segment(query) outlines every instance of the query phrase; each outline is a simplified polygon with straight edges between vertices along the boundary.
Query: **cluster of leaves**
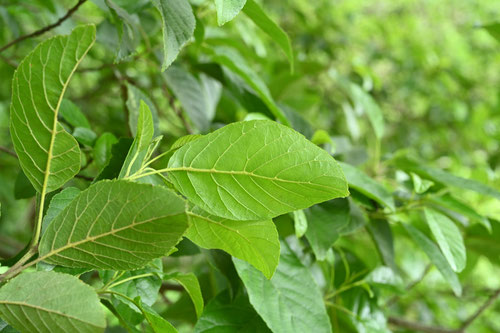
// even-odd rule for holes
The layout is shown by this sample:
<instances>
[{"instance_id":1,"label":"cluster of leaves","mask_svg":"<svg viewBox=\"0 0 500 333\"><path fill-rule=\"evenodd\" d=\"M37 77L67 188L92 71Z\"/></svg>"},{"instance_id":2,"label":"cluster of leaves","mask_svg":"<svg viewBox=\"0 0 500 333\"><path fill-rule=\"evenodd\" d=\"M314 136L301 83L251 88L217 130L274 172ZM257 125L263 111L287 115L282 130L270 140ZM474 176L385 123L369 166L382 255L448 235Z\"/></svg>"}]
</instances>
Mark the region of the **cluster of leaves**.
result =
<instances>
[{"instance_id":1,"label":"cluster of leaves","mask_svg":"<svg viewBox=\"0 0 500 333\"><path fill-rule=\"evenodd\" d=\"M261 4L255 0L103 0L79 0L76 4L51 1L0 3L0 19L7 28L0 31L0 74L7 79L0 83L0 127L10 136L0 132L2 171L0 241L0 332L50 332L122 330L134 332L388 332L392 329L431 332L498 331L500 327L485 312L500 295L500 282L484 278L499 273L500 191L484 182L498 183L496 152L500 118L491 114L496 102L487 89L465 94L486 79L453 63L477 58L454 44L462 58L433 60L419 41L416 27L409 45L403 28L366 44L364 33L402 25L417 26L411 1L371 8L353 0L352 5L299 0ZM482 25L479 44L494 57L499 24ZM360 10L373 11L359 31L345 31L345 42L333 31L359 20ZM460 159L474 144L482 149L474 158ZM443 169L446 161L456 173L473 177L461 178ZM471 139L470 129L493 136ZM457 123L458 133L456 139L447 126ZM277 12L283 14L280 21L292 38L276 23ZM421 162L421 157L438 160L433 166ZM400 10L400 14L381 19L384 13ZM358 57L359 44L369 51ZM463 309L450 314L446 307ZM428 80L439 81L428 88Z\"/></svg>"}]
</instances>

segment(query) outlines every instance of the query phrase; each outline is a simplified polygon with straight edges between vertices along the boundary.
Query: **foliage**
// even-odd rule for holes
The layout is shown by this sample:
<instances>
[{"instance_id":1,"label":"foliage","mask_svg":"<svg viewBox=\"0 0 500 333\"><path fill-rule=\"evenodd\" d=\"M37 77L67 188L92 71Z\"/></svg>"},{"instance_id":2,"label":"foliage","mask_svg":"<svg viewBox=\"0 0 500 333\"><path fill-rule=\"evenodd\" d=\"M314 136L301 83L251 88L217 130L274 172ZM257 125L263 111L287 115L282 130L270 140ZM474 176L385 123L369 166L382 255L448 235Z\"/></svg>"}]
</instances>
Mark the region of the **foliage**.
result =
<instances>
[{"instance_id":1,"label":"foliage","mask_svg":"<svg viewBox=\"0 0 500 333\"><path fill-rule=\"evenodd\" d=\"M493 1L459 2L430 0L364 1L151 0L129 1L121 0L0 2L0 95L0 332L122 332L449 332L498 332L500 253L500 190L500 122L498 93L499 5Z\"/></svg>"}]
</instances>

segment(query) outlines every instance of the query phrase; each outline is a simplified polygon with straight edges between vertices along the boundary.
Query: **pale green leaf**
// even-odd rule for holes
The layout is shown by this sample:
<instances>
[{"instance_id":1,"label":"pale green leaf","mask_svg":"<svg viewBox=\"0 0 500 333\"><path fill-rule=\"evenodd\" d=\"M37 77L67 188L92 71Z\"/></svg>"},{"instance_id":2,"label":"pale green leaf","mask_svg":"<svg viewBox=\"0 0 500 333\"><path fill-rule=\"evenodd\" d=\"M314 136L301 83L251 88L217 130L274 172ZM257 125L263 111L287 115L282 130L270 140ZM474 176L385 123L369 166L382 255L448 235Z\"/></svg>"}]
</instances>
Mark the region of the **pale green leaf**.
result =
<instances>
[{"instance_id":1,"label":"pale green leaf","mask_svg":"<svg viewBox=\"0 0 500 333\"><path fill-rule=\"evenodd\" d=\"M336 199L309 208L306 212L308 227L305 234L318 261L326 258L327 252L339 237L342 229L347 226L350 220L350 216L349 201L346 199Z\"/></svg>"},{"instance_id":2,"label":"pale green leaf","mask_svg":"<svg viewBox=\"0 0 500 333\"><path fill-rule=\"evenodd\" d=\"M106 324L104 313L99 303L99 298L93 289L74 276L53 272L33 272L24 273L13 279L0 289L0 316L5 319L8 323L21 332L53 333L78 332L103 332Z\"/></svg>"},{"instance_id":3,"label":"pale green leaf","mask_svg":"<svg viewBox=\"0 0 500 333\"><path fill-rule=\"evenodd\" d=\"M45 188L47 193L60 187L77 174L80 168L80 150L77 142L57 121L58 114L65 91L75 70L95 41L95 26L88 25L75 28L70 35L58 36L47 40L38 45L20 64L13 77L12 86L11 115L10 130L14 147L19 158L22 169L37 191L41 192Z\"/></svg>"},{"instance_id":4,"label":"pale green leaf","mask_svg":"<svg viewBox=\"0 0 500 333\"><path fill-rule=\"evenodd\" d=\"M424 179L420 178L416 173L410 172L411 177L414 187L414 189L417 194L421 194L425 192L431 187L434 185L434 182Z\"/></svg>"},{"instance_id":5,"label":"pale green leaf","mask_svg":"<svg viewBox=\"0 0 500 333\"><path fill-rule=\"evenodd\" d=\"M128 270L142 267L153 259L163 256L178 242L188 226L184 200L167 188L119 180L98 182L79 194L51 223L42 237L39 250L40 254L39 260L44 260L49 263L72 267L120 270Z\"/></svg>"},{"instance_id":6,"label":"pale green leaf","mask_svg":"<svg viewBox=\"0 0 500 333\"><path fill-rule=\"evenodd\" d=\"M163 47L164 57L162 66L162 70L168 68L177 57L180 51L193 35L195 29L196 21L190 3L186 0L177 0L173 1L169 0L153 0L153 3L160 13L162 21L163 41L164 45Z\"/></svg>"},{"instance_id":7,"label":"pale green leaf","mask_svg":"<svg viewBox=\"0 0 500 333\"><path fill-rule=\"evenodd\" d=\"M195 309L196 314L198 318L201 316L204 307L204 303L199 283L197 278L192 272L187 274L177 274L174 276L172 278L182 285L192 299Z\"/></svg>"},{"instance_id":8,"label":"pale green leaf","mask_svg":"<svg viewBox=\"0 0 500 333\"><path fill-rule=\"evenodd\" d=\"M184 111L186 112L190 119L199 131L203 132L207 131L215 115L215 110L221 94L222 86L219 82L204 75L200 75L200 79L195 78L191 73L178 66L171 66L164 74L164 78L167 84L180 102Z\"/></svg>"},{"instance_id":9,"label":"pale green leaf","mask_svg":"<svg viewBox=\"0 0 500 333\"><path fill-rule=\"evenodd\" d=\"M290 122L277 105L264 81L260 78L246 62L244 58L234 50L226 47L219 47L206 50L212 54L212 60L226 67L241 77L257 94L262 100L276 118L277 119L284 124L289 126Z\"/></svg>"},{"instance_id":10,"label":"pale green leaf","mask_svg":"<svg viewBox=\"0 0 500 333\"><path fill-rule=\"evenodd\" d=\"M291 71L294 72L294 57L292 48L290 40L288 36L284 30L277 24L271 19L268 16L258 3L253 0L247 0L246 4L243 9L244 13L260 28L274 40L280 47L283 51L287 57L290 64Z\"/></svg>"},{"instance_id":11,"label":"pale green leaf","mask_svg":"<svg viewBox=\"0 0 500 333\"><path fill-rule=\"evenodd\" d=\"M217 13L217 20L219 27L230 21L241 11L245 4L247 0L215 0L215 4Z\"/></svg>"},{"instance_id":12,"label":"pale green leaf","mask_svg":"<svg viewBox=\"0 0 500 333\"><path fill-rule=\"evenodd\" d=\"M436 244L430 240L427 236L417 229L407 224L403 224L408 233L415 242L426 254L431 261L437 268L440 272L443 277L450 286L455 294L455 295L460 296L462 293L462 288L459 280L456 274L450 266L448 262L441 252Z\"/></svg>"},{"instance_id":13,"label":"pale green leaf","mask_svg":"<svg viewBox=\"0 0 500 333\"><path fill-rule=\"evenodd\" d=\"M257 120L233 123L187 144L177 150L169 161L167 172L175 187L192 202L212 214L230 219L245 220L260 220L273 217L331 199L348 195L347 185L341 169L335 160L328 153L307 140L302 135L287 127L272 121Z\"/></svg>"},{"instance_id":14,"label":"pale green leaf","mask_svg":"<svg viewBox=\"0 0 500 333\"><path fill-rule=\"evenodd\" d=\"M140 104L136 135L133 143L122 166L120 173L119 178L123 178L133 174L140 169L145 159L154 134L154 128L152 114L149 108L145 102L141 100Z\"/></svg>"},{"instance_id":15,"label":"pale green leaf","mask_svg":"<svg viewBox=\"0 0 500 333\"><path fill-rule=\"evenodd\" d=\"M274 333L300 333L313 331L317 333L330 333L332 329L324 304L322 295L310 272L284 242L281 247L281 255L279 264L275 274L271 280L267 280L263 274L244 261L233 258L236 269L247 290L251 304Z\"/></svg>"},{"instance_id":16,"label":"pale green leaf","mask_svg":"<svg viewBox=\"0 0 500 333\"><path fill-rule=\"evenodd\" d=\"M304 210L298 210L293 212L294 223L295 233L297 238L301 238L306 232L308 228L308 221L306 216Z\"/></svg>"},{"instance_id":17,"label":"pale green leaf","mask_svg":"<svg viewBox=\"0 0 500 333\"><path fill-rule=\"evenodd\" d=\"M462 234L456 225L446 216L426 207L425 212L426 220L439 246L445 257L454 271L459 272L465 268L466 260L466 252Z\"/></svg>"},{"instance_id":18,"label":"pale green leaf","mask_svg":"<svg viewBox=\"0 0 500 333\"><path fill-rule=\"evenodd\" d=\"M384 187L357 168L348 164L341 162L339 162L345 175L350 187L358 191L367 197L374 200L383 206L387 207L394 212L395 208L394 200L390 192Z\"/></svg>"},{"instance_id":19,"label":"pale green leaf","mask_svg":"<svg viewBox=\"0 0 500 333\"><path fill-rule=\"evenodd\" d=\"M211 249L221 249L233 256L248 262L262 272L267 278L271 278L278 264L280 248L278 234L275 226L272 220L248 221L239 221L226 219L209 214L197 207L193 207L188 213L191 225L186 233L186 237L201 247Z\"/></svg>"}]
</instances>

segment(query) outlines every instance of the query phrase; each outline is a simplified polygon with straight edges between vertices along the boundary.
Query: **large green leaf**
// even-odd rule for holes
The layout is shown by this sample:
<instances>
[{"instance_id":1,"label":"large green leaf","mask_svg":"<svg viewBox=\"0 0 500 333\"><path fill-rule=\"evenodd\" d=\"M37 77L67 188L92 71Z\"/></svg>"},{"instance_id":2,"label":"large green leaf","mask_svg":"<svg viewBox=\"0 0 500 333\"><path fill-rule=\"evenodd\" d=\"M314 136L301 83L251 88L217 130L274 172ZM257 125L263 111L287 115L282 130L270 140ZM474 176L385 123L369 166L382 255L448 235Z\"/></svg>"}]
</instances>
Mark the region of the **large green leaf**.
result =
<instances>
[{"instance_id":1,"label":"large green leaf","mask_svg":"<svg viewBox=\"0 0 500 333\"><path fill-rule=\"evenodd\" d=\"M390 192L384 187L357 168L348 164L341 162L339 162L345 175L350 187L358 191L367 197L374 200L383 206L387 207L393 211L394 211L395 207L394 200Z\"/></svg>"},{"instance_id":2,"label":"large green leaf","mask_svg":"<svg viewBox=\"0 0 500 333\"><path fill-rule=\"evenodd\" d=\"M294 58L290 40L288 36L284 30L277 24L271 19L268 16L258 3L253 0L247 0L246 4L243 9L244 13L260 28L272 38L281 48L286 55L290 64L291 71L293 72L294 66Z\"/></svg>"},{"instance_id":3,"label":"large green leaf","mask_svg":"<svg viewBox=\"0 0 500 333\"><path fill-rule=\"evenodd\" d=\"M187 114L198 130L203 132L207 131L215 115L215 109L221 94L222 87L219 82L204 75L200 75L200 79L195 78L192 74L178 66L171 66L164 74L165 80L170 88L182 104L183 109Z\"/></svg>"},{"instance_id":4,"label":"large green leaf","mask_svg":"<svg viewBox=\"0 0 500 333\"><path fill-rule=\"evenodd\" d=\"M263 321L251 306L246 296L239 294L233 299L230 296L230 292L226 291L218 295L208 303L201 317L197 322L194 328L194 333L267 333L271 332Z\"/></svg>"},{"instance_id":5,"label":"large green leaf","mask_svg":"<svg viewBox=\"0 0 500 333\"><path fill-rule=\"evenodd\" d=\"M280 247L278 235L276 228L272 220L248 221L243 221L231 220L215 216L208 213L197 207L193 207L188 213L191 224L186 233L186 237L201 247L211 249L220 249L225 251L233 256L246 261L250 263L264 274L267 278L271 278L278 264Z\"/></svg>"},{"instance_id":6,"label":"large green leaf","mask_svg":"<svg viewBox=\"0 0 500 333\"><path fill-rule=\"evenodd\" d=\"M215 0L215 4L217 13L217 20L219 27L226 23L232 20L241 10L244 7L247 0Z\"/></svg>"},{"instance_id":7,"label":"large green leaf","mask_svg":"<svg viewBox=\"0 0 500 333\"><path fill-rule=\"evenodd\" d=\"M233 260L239 275L246 287L249 295L250 302L274 333L288 333L301 332L330 333L332 329L324 304L322 295L310 272L299 260L286 243L283 243L280 261L276 272L271 280L267 280L263 274L247 263L238 259Z\"/></svg>"},{"instance_id":8,"label":"large green leaf","mask_svg":"<svg viewBox=\"0 0 500 333\"><path fill-rule=\"evenodd\" d=\"M22 274L12 280L0 289L0 316L15 328L23 332L51 333L80 332L103 332L106 324L105 317L96 294L94 290L74 276L53 272L32 272Z\"/></svg>"},{"instance_id":9,"label":"large green leaf","mask_svg":"<svg viewBox=\"0 0 500 333\"><path fill-rule=\"evenodd\" d=\"M327 152L305 139L302 135L287 127L272 121L262 120L233 123L187 144L175 152L169 162L167 171L176 188L192 202L212 214L230 219L247 220L260 220L273 217L331 199L348 195L347 183L338 164Z\"/></svg>"},{"instance_id":10,"label":"large green leaf","mask_svg":"<svg viewBox=\"0 0 500 333\"><path fill-rule=\"evenodd\" d=\"M64 208L68 206L71 201L80 193L80 189L73 187L67 187L53 197L51 200L42 222L42 234L48 226L61 212Z\"/></svg>"},{"instance_id":11,"label":"large green leaf","mask_svg":"<svg viewBox=\"0 0 500 333\"><path fill-rule=\"evenodd\" d=\"M407 224L403 224L403 225L408 233L418 246L424 251L431 261L437 268L440 272L443 277L450 286L455 294L455 295L460 296L462 293L462 288L459 280L455 272L453 271L448 262L439 249L437 245L433 242L423 233L417 229L412 226Z\"/></svg>"},{"instance_id":12,"label":"large green leaf","mask_svg":"<svg viewBox=\"0 0 500 333\"><path fill-rule=\"evenodd\" d=\"M186 0L178 0L174 1L168 0L153 0L153 3L160 13L162 20L163 39L164 47L163 46L164 57L162 66L162 70L168 68L177 57L180 51L193 35L196 23L195 18L190 3Z\"/></svg>"},{"instance_id":13,"label":"large green leaf","mask_svg":"<svg viewBox=\"0 0 500 333\"><path fill-rule=\"evenodd\" d=\"M285 125L290 125L290 122L284 114L282 110L278 107L265 83L253 69L248 65L243 57L234 50L226 47L218 47L213 49L207 49L208 52L212 53L212 60L226 67L241 77L258 95L276 118Z\"/></svg>"},{"instance_id":14,"label":"large green leaf","mask_svg":"<svg viewBox=\"0 0 500 333\"><path fill-rule=\"evenodd\" d=\"M331 201L314 206L308 209L306 213L308 226L305 234L318 261L326 259L327 252L339 237L341 230L350 222L350 214L349 203L347 199L336 199Z\"/></svg>"},{"instance_id":15,"label":"large green leaf","mask_svg":"<svg viewBox=\"0 0 500 333\"><path fill-rule=\"evenodd\" d=\"M38 45L35 50L25 57L14 74L12 84L11 115L10 129L13 143L22 168L24 172L38 192L50 192L62 186L80 170L80 150L77 142L57 121L58 113L70 80L77 67L93 44L95 39L95 26L88 25L75 28L70 35L56 37L45 41Z\"/></svg>"},{"instance_id":16,"label":"large green leaf","mask_svg":"<svg viewBox=\"0 0 500 333\"><path fill-rule=\"evenodd\" d=\"M184 201L169 189L162 187L117 180L98 182L79 194L51 223L42 237L40 245L40 259L49 263L72 267L82 267L103 269L126 270L140 268L153 259L165 255L177 243L188 226Z\"/></svg>"},{"instance_id":17,"label":"large green leaf","mask_svg":"<svg viewBox=\"0 0 500 333\"><path fill-rule=\"evenodd\" d=\"M459 272L465 268L466 260L466 252L463 238L457 226L446 216L426 207L425 212L426 220L437 242L445 257L454 271Z\"/></svg>"}]
</instances>

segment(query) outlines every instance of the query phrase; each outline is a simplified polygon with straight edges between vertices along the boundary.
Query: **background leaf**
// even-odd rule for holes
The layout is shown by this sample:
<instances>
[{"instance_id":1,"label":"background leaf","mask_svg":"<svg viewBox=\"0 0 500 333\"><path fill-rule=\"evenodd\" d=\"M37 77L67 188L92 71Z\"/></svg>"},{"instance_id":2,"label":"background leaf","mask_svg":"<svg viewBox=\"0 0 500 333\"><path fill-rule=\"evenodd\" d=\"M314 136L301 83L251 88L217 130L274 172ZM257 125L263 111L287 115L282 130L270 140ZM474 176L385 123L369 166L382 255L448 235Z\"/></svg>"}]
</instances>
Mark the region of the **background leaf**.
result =
<instances>
[{"instance_id":1,"label":"background leaf","mask_svg":"<svg viewBox=\"0 0 500 333\"><path fill-rule=\"evenodd\" d=\"M217 20L219 27L230 21L238 14L245 5L247 0L215 0L215 4L217 13Z\"/></svg>"}]
</instances>

